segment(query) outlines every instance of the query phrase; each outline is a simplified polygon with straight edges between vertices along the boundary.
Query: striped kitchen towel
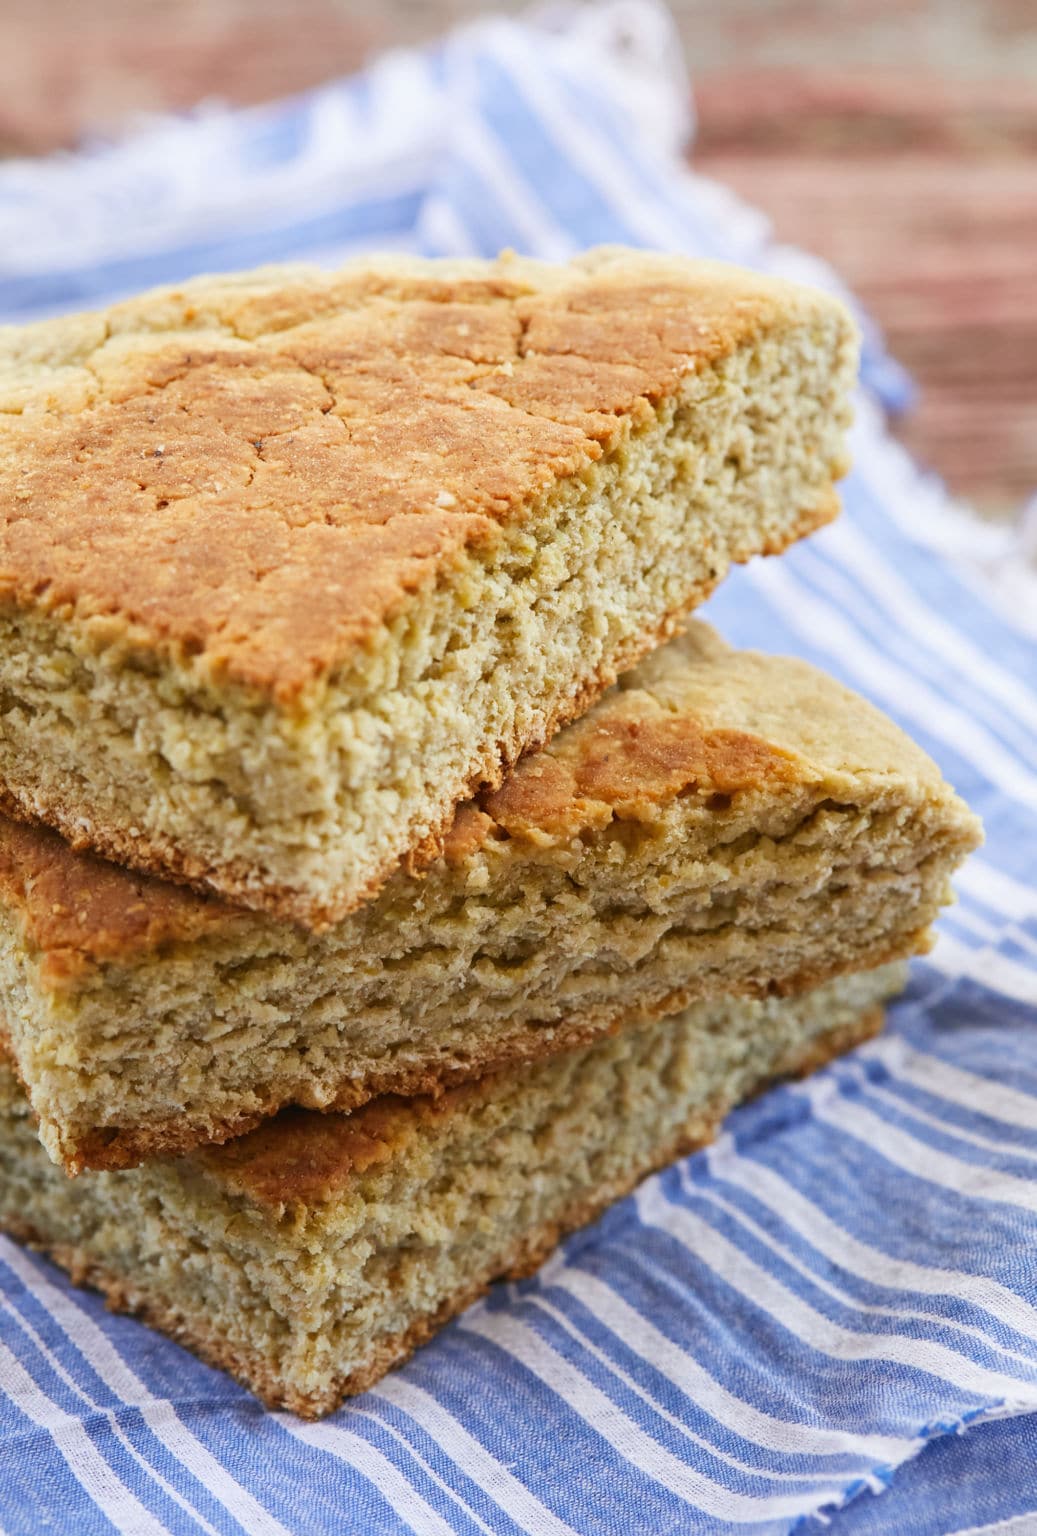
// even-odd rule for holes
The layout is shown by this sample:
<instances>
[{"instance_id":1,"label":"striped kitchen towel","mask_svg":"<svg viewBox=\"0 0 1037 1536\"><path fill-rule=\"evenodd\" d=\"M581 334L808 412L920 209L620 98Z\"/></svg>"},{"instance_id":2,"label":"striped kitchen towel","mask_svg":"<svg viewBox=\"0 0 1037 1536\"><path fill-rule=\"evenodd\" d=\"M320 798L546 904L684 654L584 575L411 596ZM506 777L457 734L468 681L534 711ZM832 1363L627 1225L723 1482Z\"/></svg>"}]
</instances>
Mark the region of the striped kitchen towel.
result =
<instances>
[{"instance_id":1,"label":"striped kitchen towel","mask_svg":"<svg viewBox=\"0 0 1037 1536\"><path fill-rule=\"evenodd\" d=\"M923 744L986 821L988 842L959 878L960 899L882 1038L806 1083L781 1088L734 1115L718 1145L650 1180L521 1285L500 1287L399 1371L321 1425L266 1412L231 1381L67 1283L49 1264L0 1239L0 1533L473 1533L602 1536L833 1530L838 1535L1037 1529L1037 620L1037 591L1005 532L974 524L888 438L884 413L906 400L906 380L870 333L844 518L786 556L738 571L709 603L708 615L734 643L802 654L872 697ZM129 142L45 162L0 165L0 319L30 319L194 273L300 256L331 263L370 248L489 254L504 246L555 258L600 241L621 241L734 259L831 285L835 277L801 254L772 246L763 219L682 167L690 102L669 17L648 0L612 2L475 25L427 52L390 54L359 77L264 110L212 110L144 126Z\"/></svg>"}]
</instances>

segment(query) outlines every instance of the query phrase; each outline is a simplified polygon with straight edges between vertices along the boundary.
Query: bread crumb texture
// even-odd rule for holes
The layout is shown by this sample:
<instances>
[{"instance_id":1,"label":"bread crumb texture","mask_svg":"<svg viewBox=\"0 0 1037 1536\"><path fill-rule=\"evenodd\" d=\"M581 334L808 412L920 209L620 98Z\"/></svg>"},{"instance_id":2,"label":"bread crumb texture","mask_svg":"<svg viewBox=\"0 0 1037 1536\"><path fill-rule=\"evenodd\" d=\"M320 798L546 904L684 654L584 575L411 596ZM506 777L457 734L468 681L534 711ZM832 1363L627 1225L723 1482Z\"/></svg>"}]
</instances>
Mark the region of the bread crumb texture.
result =
<instances>
[{"instance_id":1,"label":"bread crumb texture","mask_svg":"<svg viewBox=\"0 0 1037 1536\"><path fill-rule=\"evenodd\" d=\"M798 998L700 1004L675 1019L636 1029L517 1073L500 1073L437 1099L381 1100L348 1117L292 1111L229 1146L131 1170L70 1180L45 1157L12 1074L0 1066L0 1225L51 1253L77 1280L102 1288L112 1306L137 1314L237 1376L270 1404L315 1417L370 1385L501 1275L530 1273L564 1233L586 1222L655 1167L711 1138L730 1107L777 1076L809 1070L876 1031L884 1002L903 982L900 966L842 980Z\"/></svg>"},{"instance_id":2,"label":"bread crumb texture","mask_svg":"<svg viewBox=\"0 0 1037 1536\"><path fill-rule=\"evenodd\" d=\"M115 1167L240 1133L287 1103L346 1110L385 1092L419 1093L567 1049L633 1020L673 1013L695 999L788 992L928 947L930 924L950 896L949 875L981 835L979 825L926 756L871 705L803 663L730 649L705 625L693 624L687 635L656 652L584 716L518 765L503 786L461 807L439 858L418 875L400 869L378 897L319 936L74 852L53 833L0 819L0 1019L51 1153L68 1168Z\"/></svg>"}]
</instances>

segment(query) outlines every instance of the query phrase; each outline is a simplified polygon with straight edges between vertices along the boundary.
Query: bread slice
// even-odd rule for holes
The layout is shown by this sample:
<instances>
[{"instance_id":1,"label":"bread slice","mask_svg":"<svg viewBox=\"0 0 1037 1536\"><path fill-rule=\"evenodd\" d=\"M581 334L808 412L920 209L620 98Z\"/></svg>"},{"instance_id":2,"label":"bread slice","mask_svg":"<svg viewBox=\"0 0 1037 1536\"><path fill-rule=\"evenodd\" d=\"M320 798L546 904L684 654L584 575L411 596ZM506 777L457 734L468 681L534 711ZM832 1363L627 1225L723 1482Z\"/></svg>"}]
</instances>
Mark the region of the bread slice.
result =
<instances>
[{"instance_id":1,"label":"bread slice","mask_svg":"<svg viewBox=\"0 0 1037 1536\"><path fill-rule=\"evenodd\" d=\"M855 362L855 333L844 308L824 295L715 264L609 249L558 268L508 256L494 262L363 261L334 274L294 267L190 282L97 313L0 333L0 801L11 814L51 824L75 845L316 928L335 921L375 893L403 856L434 848L456 805L577 714L702 601L734 561L780 550L834 515Z\"/></svg>"},{"instance_id":2,"label":"bread slice","mask_svg":"<svg viewBox=\"0 0 1037 1536\"><path fill-rule=\"evenodd\" d=\"M112 1307L136 1313L251 1387L266 1403L316 1417L371 1384L500 1276L530 1273L565 1232L588 1221L651 1170L712 1138L729 1108L776 1076L809 1070L879 1029L883 1003L903 982L900 965L841 979L798 998L700 1002L679 1016L631 1030L516 1073L499 1073L435 1098L380 1099L347 1116L289 1110L237 1142L139 1168L70 1180L45 1157L12 1072L0 1066L0 1226L48 1251L74 1278L104 1290Z\"/></svg>"},{"instance_id":3,"label":"bread slice","mask_svg":"<svg viewBox=\"0 0 1037 1536\"><path fill-rule=\"evenodd\" d=\"M416 1093L583 1042L631 1018L670 1013L696 999L790 991L924 948L953 868L979 837L979 824L920 750L866 702L801 662L732 650L697 622L686 637L655 653L585 716L520 764L501 788L460 810L440 859L420 878L399 871L375 900L322 935L230 908L70 851L54 834L0 820L0 1016L51 1155L69 1168L118 1166L237 1134L288 1103L347 1110L380 1093Z\"/></svg>"}]
</instances>

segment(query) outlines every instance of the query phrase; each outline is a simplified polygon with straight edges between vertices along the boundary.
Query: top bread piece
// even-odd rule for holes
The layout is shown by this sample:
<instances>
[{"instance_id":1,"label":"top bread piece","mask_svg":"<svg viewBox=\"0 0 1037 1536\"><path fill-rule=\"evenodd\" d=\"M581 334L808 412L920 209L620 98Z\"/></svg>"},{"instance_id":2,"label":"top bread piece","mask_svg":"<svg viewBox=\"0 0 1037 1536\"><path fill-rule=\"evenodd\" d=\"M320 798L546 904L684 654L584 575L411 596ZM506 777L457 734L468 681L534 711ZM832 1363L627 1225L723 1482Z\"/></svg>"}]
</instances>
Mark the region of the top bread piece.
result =
<instances>
[{"instance_id":1,"label":"top bread piece","mask_svg":"<svg viewBox=\"0 0 1037 1536\"><path fill-rule=\"evenodd\" d=\"M191 283L96 314L0 334L2 594L18 603L111 617L157 652L199 659L211 676L255 687L286 703L343 662L406 606L408 596L467 545L480 545L555 483L594 464L652 415L688 371L721 358L793 311L820 307L817 298L713 264L601 253L560 269L511 258L494 264L391 262L331 274L293 269Z\"/></svg>"},{"instance_id":2,"label":"top bread piece","mask_svg":"<svg viewBox=\"0 0 1037 1536\"><path fill-rule=\"evenodd\" d=\"M198 280L93 314L0 332L0 685L5 711L0 777L9 810L48 821L80 845L315 925L331 921L375 891L401 857L435 841L456 803L583 707L711 590L731 561L778 549L832 515L855 355L853 328L841 306L823 296L716 265L612 249L557 268L508 256L491 263L378 259L331 274L301 267Z\"/></svg>"}]
</instances>

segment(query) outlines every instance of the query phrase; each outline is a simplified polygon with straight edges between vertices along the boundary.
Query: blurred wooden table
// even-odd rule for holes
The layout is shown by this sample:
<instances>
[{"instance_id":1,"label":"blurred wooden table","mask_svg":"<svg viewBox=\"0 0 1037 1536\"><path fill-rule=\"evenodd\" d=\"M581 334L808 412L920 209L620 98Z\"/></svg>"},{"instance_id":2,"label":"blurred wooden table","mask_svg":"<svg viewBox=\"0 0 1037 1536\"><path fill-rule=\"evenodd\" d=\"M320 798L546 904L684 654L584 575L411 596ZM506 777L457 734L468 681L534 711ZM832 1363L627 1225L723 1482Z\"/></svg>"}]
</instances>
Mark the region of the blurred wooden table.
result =
<instances>
[{"instance_id":1,"label":"blurred wooden table","mask_svg":"<svg viewBox=\"0 0 1037 1536\"><path fill-rule=\"evenodd\" d=\"M695 81L700 123L695 166L729 184L770 213L780 237L828 256L864 298L920 384L920 402L901 429L917 453L991 516L1012 516L1037 483L1037 0L702 0L674 0ZM297 90L356 67L370 52L394 42L419 40L482 8L475 0L392 0L377 7L351 0L0 0L0 153L40 153L94 131L111 132L139 111L184 107L207 97L250 103Z\"/></svg>"},{"instance_id":2,"label":"blurred wooden table","mask_svg":"<svg viewBox=\"0 0 1037 1536\"><path fill-rule=\"evenodd\" d=\"M960 84L889 76L829 76L823 83L795 72L730 80L706 79L697 90L701 121L695 164L769 212L779 236L829 258L881 323L893 353L911 370L919 386L919 400L899 428L915 452L991 516L1014 516L1025 499L1037 491L1037 90L1012 82Z\"/></svg>"}]
</instances>

